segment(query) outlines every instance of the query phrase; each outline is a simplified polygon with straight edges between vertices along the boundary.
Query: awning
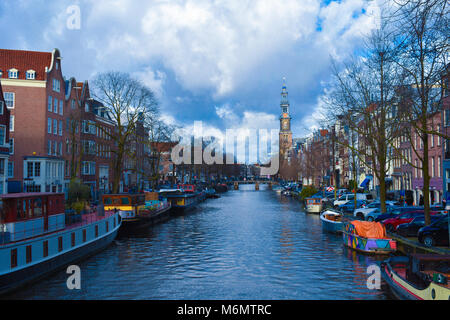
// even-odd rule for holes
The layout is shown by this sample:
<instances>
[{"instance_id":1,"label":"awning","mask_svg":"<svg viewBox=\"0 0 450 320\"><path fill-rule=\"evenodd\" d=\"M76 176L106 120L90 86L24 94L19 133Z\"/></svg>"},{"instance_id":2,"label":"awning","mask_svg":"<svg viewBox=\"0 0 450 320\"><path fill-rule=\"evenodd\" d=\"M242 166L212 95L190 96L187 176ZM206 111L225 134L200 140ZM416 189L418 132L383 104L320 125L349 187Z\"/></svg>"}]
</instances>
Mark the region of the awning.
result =
<instances>
[{"instance_id":1,"label":"awning","mask_svg":"<svg viewBox=\"0 0 450 320\"><path fill-rule=\"evenodd\" d=\"M365 188L367 186L371 179L367 178L365 178L363 182L360 184L360 188Z\"/></svg>"}]
</instances>

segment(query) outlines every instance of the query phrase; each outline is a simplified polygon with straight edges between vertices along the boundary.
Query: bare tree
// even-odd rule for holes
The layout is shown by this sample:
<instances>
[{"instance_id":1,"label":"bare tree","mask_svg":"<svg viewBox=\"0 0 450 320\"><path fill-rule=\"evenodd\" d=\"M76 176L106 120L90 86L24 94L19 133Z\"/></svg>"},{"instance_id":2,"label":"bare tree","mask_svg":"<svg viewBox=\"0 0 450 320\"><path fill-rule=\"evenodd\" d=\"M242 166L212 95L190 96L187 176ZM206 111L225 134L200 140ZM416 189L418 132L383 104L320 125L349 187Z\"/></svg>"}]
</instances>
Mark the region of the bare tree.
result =
<instances>
[{"instance_id":1,"label":"bare tree","mask_svg":"<svg viewBox=\"0 0 450 320\"><path fill-rule=\"evenodd\" d=\"M108 134L114 143L114 147L112 151L115 155L113 159L113 182L112 189L116 194L119 190L120 181L122 174L125 156L130 152L130 142L135 134L137 122L141 120L146 121L156 116L158 109L158 105L152 90L146 87L138 80L133 78L128 73L114 72L107 72L98 75L93 82L93 96L105 106L115 124L115 130Z\"/></svg>"},{"instance_id":2,"label":"bare tree","mask_svg":"<svg viewBox=\"0 0 450 320\"><path fill-rule=\"evenodd\" d=\"M401 100L408 106L402 116L405 127L410 127L410 137L411 147L419 160L423 178L423 196L425 212L425 221L427 225L431 222L430 215L430 202L429 189L430 185L429 162L429 135L437 135L449 139L442 132L438 131L430 120L435 113L440 112L442 96L442 73L446 71L449 54L449 4L447 0L395 0L396 9L393 13L391 19L396 30L396 43L400 52L399 56L396 62L403 72L407 86L401 91ZM414 139L417 134L421 148L416 148Z\"/></svg>"},{"instance_id":3,"label":"bare tree","mask_svg":"<svg viewBox=\"0 0 450 320\"><path fill-rule=\"evenodd\" d=\"M386 173L389 169L391 158L391 151L390 144L398 135L398 124L394 101L395 95L395 89L398 85L401 78L396 64L397 52L392 40L392 36L384 20L380 28L374 31L367 37L363 55L351 59L349 63L344 64L342 71L334 62L333 67L334 82L326 98L327 107L325 117L334 124L339 118L358 139L356 147L352 141L344 140L337 140L351 150L353 155L358 157L358 162L368 168L374 173L380 184L380 199L382 212L387 212L385 203L386 197Z\"/></svg>"}]
</instances>

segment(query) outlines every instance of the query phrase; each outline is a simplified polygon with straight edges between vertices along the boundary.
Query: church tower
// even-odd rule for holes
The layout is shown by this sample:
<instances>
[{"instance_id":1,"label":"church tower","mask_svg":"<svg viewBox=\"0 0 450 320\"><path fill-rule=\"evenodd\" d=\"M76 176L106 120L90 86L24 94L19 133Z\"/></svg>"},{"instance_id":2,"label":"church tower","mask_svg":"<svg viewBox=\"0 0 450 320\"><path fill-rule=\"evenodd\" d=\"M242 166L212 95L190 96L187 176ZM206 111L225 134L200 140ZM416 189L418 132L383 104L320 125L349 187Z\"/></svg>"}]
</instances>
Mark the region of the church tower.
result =
<instances>
[{"instance_id":1,"label":"church tower","mask_svg":"<svg viewBox=\"0 0 450 320\"><path fill-rule=\"evenodd\" d=\"M283 84L281 94L281 101L280 105L281 111L280 122L279 145L280 164L283 160L288 160L289 150L291 149L292 145L291 119L289 111L289 107L288 94L285 81L285 78L283 78Z\"/></svg>"}]
</instances>

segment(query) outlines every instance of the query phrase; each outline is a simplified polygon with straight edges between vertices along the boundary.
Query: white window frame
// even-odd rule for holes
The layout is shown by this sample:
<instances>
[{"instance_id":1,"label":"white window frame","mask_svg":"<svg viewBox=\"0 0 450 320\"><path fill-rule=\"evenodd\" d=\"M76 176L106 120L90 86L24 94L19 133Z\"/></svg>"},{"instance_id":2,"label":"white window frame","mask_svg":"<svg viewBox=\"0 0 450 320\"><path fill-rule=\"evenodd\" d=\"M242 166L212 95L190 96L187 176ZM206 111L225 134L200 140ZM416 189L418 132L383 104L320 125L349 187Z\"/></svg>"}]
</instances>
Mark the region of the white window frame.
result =
<instances>
[{"instance_id":1,"label":"white window frame","mask_svg":"<svg viewBox=\"0 0 450 320\"><path fill-rule=\"evenodd\" d=\"M14 121L15 117L14 115L10 115L10 125L9 130L10 132L14 132Z\"/></svg>"},{"instance_id":2,"label":"white window frame","mask_svg":"<svg viewBox=\"0 0 450 320\"><path fill-rule=\"evenodd\" d=\"M0 144L1 146L5 146L6 144L6 126L4 125L0 125L0 130L4 130L3 141L0 140Z\"/></svg>"},{"instance_id":3,"label":"white window frame","mask_svg":"<svg viewBox=\"0 0 450 320\"><path fill-rule=\"evenodd\" d=\"M63 121L61 120L59 120L59 131L58 131L60 136L62 136L63 130Z\"/></svg>"},{"instance_id":4,"label":"white window frame","mask_svg":"<svg viewBox=\"0 0 450 320\"><path fill-rule=\"evenodd\" d=\"M58 92L60 92L60 80L53 78L52 87L53 91Z\"/></svg>"},{"instance_id":5,"label":"white window frame","mask_svg":"<svg viewBox=\"0 0 450 320\"><path fill-rule=\"evenodd\" d=\"M54 135L58 135L58 121L57 119L53 119L53 133Z\"/></svg>"},{"instance_id":6,"label":"white window frame","mask_svg":"<svg viewBox=\"0 0 450 320\"><path fill-rule=\"evenodd\" d=\"M60 100L59 107L59 114L62 115L63 115L63 100Z\"/></svg>"},{"instance_id":7,"label":"white window frame","mask_svg":"<svg viewBox=\"0 0 450 320\"><path fill-rule=\"evenodd\" d=\"M11 79L17 79L18 77L18 70L14 68L12 68L8 70L8 78Z\"/></svg>"},{"instance_id":8,"label":"white window frame","mask_svg":"<svg viewBox=\"0 0 450 320\"><path fill-rule=\"evenodd\" d=\"M1 100L0 101L0 114L3 115L4 111L4 107L5 103Z\"/></svg>"},{"instance_id":9,"label":"white window frame","mask_svg":"<svg viewBox=\"0 0 450 320\"><path fill-rule=\"evenodd\" d=\"M35 71L33 70L27 70L26 73L26 79L29 80L35 80Z\"/></svg>"},{"instance_id":10,"label":"white window frame","mask_svg":"<svg viewBox=\"0 0 450 320\"><path fill-rule=\"evenodd\" d=\"M4 98L6 105L7 108L10 109L14 109L15 105L15 92L4 92ZM10 100L5 97L9 96L10 95L12 96L12 102L12 106L8 106L8 101L11 101L11 100Z\"/></svg>"},{"instance_id":11,"label":"white window frame","mask_svg":"<svg viewBox=\"0 0 450 320\"><path fill-rule=\"evenodd\" d=\"M58 114L58 103L59 103L57 98L54 98L53 112L57 114Z\"/></svg>"},{"instance_id":12,"label":"white window frame","mask_svg":"<svg viewBox=\"0 0 450 320\"><path fill-rule=\"evenodd\" d=\"M53 112L53 97L49 95L48 98L48 110L49 112Z\"/></svg>"},{"instance_id":13,"label":"white window frame","mask_svg":"<svg viewBox=\"0 0 450 320\"><path fill-rule=\"evenodd\" d=\"M52 132L52 127L53 125L52 118L49 117L48 120L48 133L51 134Z\"/></svg>"}]
</instances>

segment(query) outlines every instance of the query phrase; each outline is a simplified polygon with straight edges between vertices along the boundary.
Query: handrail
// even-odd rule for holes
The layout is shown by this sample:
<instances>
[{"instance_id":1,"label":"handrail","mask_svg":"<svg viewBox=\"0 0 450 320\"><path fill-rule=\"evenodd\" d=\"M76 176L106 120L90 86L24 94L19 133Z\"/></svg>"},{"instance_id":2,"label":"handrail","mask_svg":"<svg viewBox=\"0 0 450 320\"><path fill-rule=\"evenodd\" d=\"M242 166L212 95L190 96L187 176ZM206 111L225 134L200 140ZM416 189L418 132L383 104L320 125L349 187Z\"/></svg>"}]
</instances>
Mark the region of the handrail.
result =
<instances>
[{"instance_id":1,"label":"handrail","mask_svg":"<svg viewBox=\"0 0 450 320\"><path fill-rule=\"evenodd\" d=\"M81 221L73 222L66 223L66 220L63 222L48 224L47 230L44 230L44 226L36 228L24 228L24 230L11 232L6 231L6 224L0 224L0 245L8 244L32 238L40 235L44 235L50 233L63 230L64 229L69 229L75 226L82 226L90 224L94 222L101 221L111 216L114 211L105 211L105 216L99 216L97 212L97 214L92 213L81 215ZM70 215L65 214L64 219ZM6 236L9 235L9 238Z\"/></svg>"}]
</instances>

